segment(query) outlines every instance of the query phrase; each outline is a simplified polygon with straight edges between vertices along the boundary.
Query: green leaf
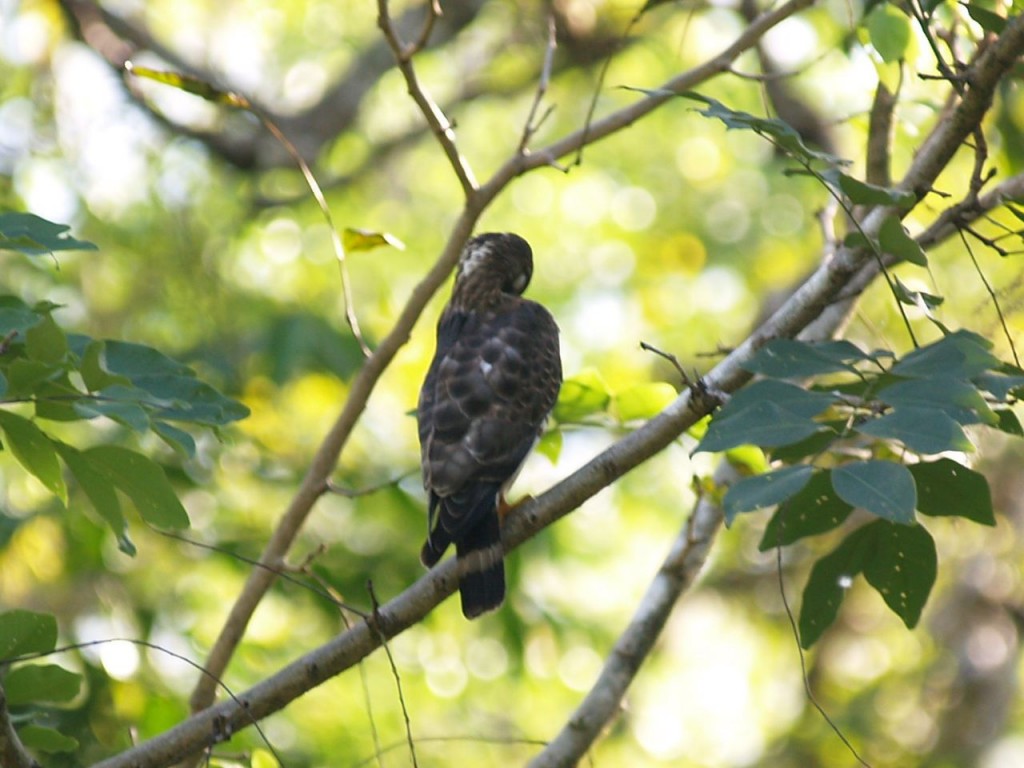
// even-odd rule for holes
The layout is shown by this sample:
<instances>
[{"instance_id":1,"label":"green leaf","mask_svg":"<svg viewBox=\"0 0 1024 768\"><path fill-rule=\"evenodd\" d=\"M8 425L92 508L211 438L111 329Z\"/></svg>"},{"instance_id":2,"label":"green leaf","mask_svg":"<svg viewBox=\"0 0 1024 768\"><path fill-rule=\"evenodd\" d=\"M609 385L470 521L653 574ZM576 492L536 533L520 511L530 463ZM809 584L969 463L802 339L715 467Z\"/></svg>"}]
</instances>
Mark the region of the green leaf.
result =
<instances>
[{"instance_id":1,"label":"green leaf","mask_svg":"<svg viewBox=\"0 0 1024 768\"><path fill-rule=\"evenodd\" d=\"M866 355L853 344L846 341L836 341L820 343L813 343L790 339L774 339L757 351L743 366L746 370L775 378L802 378L840 371L856 371L851 362L866 359Z\"/></svg>"},{"instance_id":2,"label":"green leaf","mask_svg":"<svg viewBox=\"0 0 1024 768\"><path fill-rule=\"evenodd\" d=\"M860 205L894 205L909 209L917 199L912 192L879 186L862 181L847 174L832 170L822 174L826 180L832 182L852 203Z\"/></svg>"},{"instance_id":3,"label":"green leaf","mask_svg":"<svg viewBox=\"0 0 1024 768\"><path fill-rule=\"evenodd\" d=\"M649 94L661 93L699 101L709 106L705 110L698 110L702 115L722 121L728 129L751 130L769 139L780 148L785 150L795 157L808 161L816 160L824 162L831 166L841 165L846 162L835 155L813 150L806 146L799 134L792 126L777 118L763 118L745 112L733 110L716 100L691 91L680 94L664 91L647 91L636 89Z\"/></svg>"},{"instance_id":4,"label":"green leaf","mask_svg":"<svg viewBox=\"0 0 1024 768\"><path fill-rule=\"evenodd\" d=\"M801 491L810 479L814 471L813 467L802 465L794 467L785 467L762 474L742 479L731 486L723 499L725 524L730 526L738 514L777 505Z\"/></svg>"},{"instance_id":5,"label":"green leaf","mask_svg":"<svg viewBox=\"0 0 1024 768\"><path fill-rule=\"evenodd\" d=\"M610 406L611 410L621 422L625 423L638 420L646 420L656 415L677 398L678 393L673 386L665 382L648 382L635 385L615 394L612 398Z\"/></svg>"},{"instance_id":6,"label":"green leaf","mask_svg":"<svg viewBox=\"0 0 1024 768\"><path fill-rule=\"evenodd\" d=\"M114 374L104 368L103 356L105 352L106 342L90 339L86 341L84 349L81 355L79 370L86 387L90 392L95 392L113 385L130 385L130 380L127 376Z\"/></svg>"},{"instance_id":7,"label":"green leaf","mask_svg":"<svg viewBox=\"0 0 1024 768\"><path fill-rule=\"evenodd\" d=\"M854 507L859 507L883 519L907 525L912 524L917 500L913 477L905 466L890 461L871 460L845 464L831 470L832 486L841 499Z\"/></svg>"},{"instance_id":8,"label":"green leaf","mask_svg":"<svg viewBox=\"0 0 1024 768\"><path fill-rule=\"evenodd\" d=\"M50 315L46 314L39 323L26 332L26 351L30 359L49 364L54 364L63 361L68 352L68 344L64 333Z\"/></svg>"},{"instance_id":9,"label":"green leaf","mask_svg":"<svg viewBox=\"0 0 1024 768\"><path fill-rule=\"evenodd\" d=\"M829 473L825 471L816 471L802 490L780 505L766 527L759 546L762 552L778 546L785 546L805 537L820 534L834 529L844 522L852 510L852 506L841 500L833 489Z\"/></svg>"},{"instance_id":10,"label":"green leaf","mask_svg":"<svg viewBox=\"0 0 1024 768\"><path fill-rule=\"evenodd\" d=\"M707 452L718 452L746 444L768 448L790 444L803 440L818 431L820 426L811 419L791 412L773 402L764 402L748 407L741 412L728 418L713 418L706 433L695 450Z\"/></svg>"},{"instance_id":11,"label":"green leaf","mask_svg":"<svg viewBox=\"0 0 1024 768\"><path fill-rule=\"evenodd\" d=\"M999 409L994 411L998 420L996 426L999 430L1008 434L1019 437L1024 437L1024 429L1014 411L1007 409Z\"/></svg>"},{"instance_id":12,"label":"green leaf","mask_svg":"<svg viewBox=\"0 0 1024 768\"><path fill-rule=\"evenodd\" d=\"M927 266L927 256L917 242L908 234L897 216L891 215L883 221L879 233L879 244L882 251L891 255L902 261L906 261L919 266Z\"/></svg>"},{"instance_id":13,"label":"green leaf","mask_svg":"<svg viewBox=\"0 0 1024 768\"><path fill-rule=\"evenodd\" d=\"M970 379L980 374L998 367L1001 362L990 353L991 343L976 334L961 330L949 334L931 344L917 349L907 355L893 366L891 373L901 376L914 378L943 377Z\"/></svg>"},{"instance_id":14,"label":"green leaf","mask_svg":"<svg viewBox=\"0 0 1024 768\"><path fill-rule=\"evenodd\" d=\"M7 375L11 394L21 397L32 397L43 382L49 381L63 376L65 372L62 366L50 364L28 359L17 359L7 368Z\"/></svg>"},{"instance_id":15,"label":"green leaf","mask_svg":"<svg viewBox=\"0 0 1024 768\"><path fill-rule=\"evenodd\" d=\"M251 109L249 101L242 95L232 92L224 91L217 88L205 80L192 76L174 72L162 71L136 65L130 61L126 61L124 65L126 71L135 76L167 85L218 104L245 109Z\"/></svg>"},{"instance_id":16,"label":"green leaf","mask_svg":"<svg viewBox=\"0 0 1024 768\"><path fill-rule=\"evenodd\" d=\"M896 408L913 407L939 409L960 423L966 425L982 422L992 425L996 423L997 417L985 401L984 397L972 383L954 378L921 378L900 381L884 388L877 394L880 400Z\"/></svg>"},{"instance_id":17,"label":"green leaf","mask_svg":"<svg viewBox=\"0 0 1024 768\"><path fill-rule=\"evenodd\" d=\"M93 243L72 238L68 234L69 226L52 222L30 213L14 212L0 213L0 249L14 250L31 256L66 250L98 250Z\"/></svg>"},{"instance_id":18,"label":"green leaf","mask_svg":"<svg viewBox=\"0 0 1024 768\"><path fill-rule=\"evenodd\" d=\"M611 399L607 386L598 372L592 369L584 369L574 376L565 380L561 388L554 410L554 418L559 422L575 422L606 411Z\"/></svg>"},{"instance_id":19,"label":"green leaf","mask_svg":"<svg viewBox=\"0 0 1024 768\"><path fill-rule=\"evenodd\" d=\"M142 518L152 525L163 528L180 529L189 527L189 517L178 499L162 468L146 456L122 447L106 445L85 450L82 455L96 472L108 479L131 499Z\"/></svg>"},{"instance_id":20,"label":"green leaf","mask_svg":"<svg viewBox=\"0 0 1024 768\"><path fill-rule=\"evenodd\" d=\"M907 526L890 524L884 521L877 521L866 527L875 527L871 555L865 559L863 573L869 584L876 589L893 612L901 618L907 628L913 628L917 623L935 580L937 571L937 555L933 539L922 525Z\"/></svg>"},{"instance_id":21,"label":"green leaf","mask_svg":"<svg viewBox=\"0 0 1024 768\"><path fill-rule=\"evenodd\" d=\"M854 577L862 571L872 544L871 523L854 531L846 537L834 551L818 560L813 567L804 590L798 623L801 646L805 649L810 648L834 621L847 589L851 586Z\"/></svg>"},{"instance_id":22,"label":"green leaf","mask_svg":"<svg viewBox=\"0 0 1024 768\"><path fill-rule=\"evenodd\" d=\"M190 376L195 375L191 368L167 356L155 349L144 345L107 339L103 344L101 359L103 369L107 372L133 379L140 376L168 375L175 376Z\"/></svg>"},{"instance_id":23,"label":"green leaf","mask_svg":"<svg viewBox=\"0 0 1024 768\"><path fill-rule=\"evenodd\" d=\"M83 397L74 403L74 411L86 420L100 416L104 416L132 429L139 432L145 432L150 426L150 419L145 409L139 403L147 400L147 393L134 387L115 384L107 387L91 396Z\"/></svg>"},{"instance_id":24,"label":"green leaf","mask_svg":"<svg viewBox=\"0 0 1024 768\"><path fill-rule=\"evenodd\" d=\"M9 705L18 706L36 702L68 702L77 695L81 684L81 676L56 665L32 665L21 666L9 672L4 679L4 687Z\"/></svg>"},{"instance_id":25,"label":"green leaf","mask_svg":"<svg viewBox=\"0 0 1024 768\"><path fill-rule=\"evenodd\" d=\"M78 749L79 743L76 739L64 735L52 728L30 724L19 728L17 732L19 738L24 746L35 751L46 753L72 752Z\"/></svg>"},{"instance_id":26,"label":"green leaf","mask_svg":"<svg viewBox=\"0 0 1024 768\"><path fill-rule=\"evenodd\" d=\"M8 660L14 657L33 654L46 653L56 648L57 634L57 622L53 615L18 609L0 613L0 660Z\"/></svg>"},{"instance_id":27,"label":"green leaf","mask_svg":"<svg viewBox=\"0 0 1024 768\"><path fill-rule=\"evenodd\" d=\"M809 648L834 621L845 593L858 573L863 573L868 582L903 621L908 628L915 626L935 580L937 569L937 558L933 539L921 525L906 526L894 524L884 520L877 520L854 531L831 553L815 563L805 588L799 621L801 647Z\"/></svg>"},{"instance_id":28,"label":"green leaf","mask_svg":"<svg viewBox=\"0 0 1024 768\"><path fill-rule=\"evenodd\" d=\"M345 228L342 232L342 240L344 251L348 253L371 250L381 246L389 246L399 250L405 250L405 244L399 239L388 233L356 228Z\"/></svg>"},{"instance_id":29,"label":"green leaf","mask_svg":"<svg viewBox=\"0 0 1024 768\"><path fill-rule=\"evenodd\" d=\"M904 58L911 41L912 32L910 22L907 16L890 3L885 3L876 7L867 17L867 28L871 44L885 62L897 61Z\"/></svg>"},{"instance_id":30,"label":"green leaf","mask_svg":"<svg viewBox=\"0 0 1024 768\"><path fill-rule=\"evenodd\" d=\"M986 372L974 378L975 382L980 389L990 393L1000 402L1006 402L1013 391L1020 393L1015 396L1020 397L1024 388L1024 376L1015 373L1008 375L996 372Z\"/></svg>"},{"instance_id":31,"label":"green leaf","mask_svg":"<svg viewBox=\"0 0 1024 768\"><path fill-rule=\"evenodd\" d=\"M795 385L769 379L757 381L738 391L714 417L696 450L712 452L724 450L744 444L772 447L796 442L810 436L822 427L811 418L829 407L835 399L830 394L811 392Z\"/></svg>"},{"instance_id":32,"label":"green leaf","mask_svg":"<svg viewBox=\"0 0 1024 768\"><path fill-rule=\"evenodd\" d=\"M917 509L923 514L933 516L957 516L966 518L983 525L992 526L996 524L989 485L984 476L948 458L942 458L935 461L910 465L909 470L915 481L918 495Z\"/></svg>"},{"instance_id":33,"label":"green leaf","mask_svg":"<svg viewBox=\"0 0 1024 768\"><path fill-rule=\"evenodd\" d=\"M561 429L555 428L544 432L537 444L536 450L547 458L553 464L557 463L559 457L563 446L563 434Z\"/></svg>"},{"instance_id":34,"label":"green leaf","mask_svg":"<svg viewBox=\"0 0 1024 768\"><path fill-rule=\"evenodd\" d=\"M113 482L104 474L100 472L76 449L66 444L57 442L55 447L88 500L99 515L110 527L117 538L119 550L130 556L136 555L136 548L128 537L127 526Z\"/></svg>"},{"instance_id":35,"label":"green leaf","mask_svg":"<svg viewBox=\"0 0 1024 768\"><path fill-rule=\"evenodd\" d=\"M916 307L923 313L944 332L948 332L948 328L938 320L933 311L937 307L943 304L945 300L942 296L927 293L923 291L915 291L908 287L899 277L894 275L893 280L894 292L898 301L902 304Z\"/></svg>"},{"instance_id":36,"label":"green leaf","mask_svg":"<svg viewBox=\"0 0 1024 768\"><path fill-rule=\"evenodd\" d=\"M32 421L7 411L0 410L0 427L6 436L8 446L21 465L66 505L67 501L67 492L53 443Z\"/></svg>"},{"instance_id":37,"label":"green leaf","mask_svg":"<svg viewBox=\"0 0 1024 768\"><path fill-rule=\"evenodd\" d=\"M962 1L961 5L965 6L972 19L981 26L984 31L998 35L1004 31L1007 21L1007 19L984 7L977 3L963 3Z\"/></svg>"},{"instance_id":38,"label":"green leaf","mask_svg":"<svg viewBox=\"0 0 1024 768\"><path fill-rule=\"evenodd\" d=\"M898 440L912 450L922 454L935 454L950 450L968 452L973 450L973 446L958 423L943 411L936 408L908 406L901 406L890 413L857 425L857 432L881 438Z\"/></svg>"},{"instance_id":39,"label":"green leaf","mask_svg":"<svg viewBox=\"0 0 1024 768\"><path fill-rule=\"evenodd\" d=\"M846 421L830 421L818 422L819 431L802 440L783 446L773 447L770 452L772 460L784 464L795 464L808 457L824 453L843 433L846 427Z\"/></svg>"},{"instance_id":40,"label":"green leaf","mask_svg":"<svg viewBox=\"0 0 1024 768\"><path fill-rule=\"evenodd\" d=\"M187 432L164 422L154 421L151 425L152 430L156 433L173 449L187 458L191 458L195 456L196 446L195 441L191 435Z\"/></svg>"},{"instance_id":41,"label":"green leaf","mask_svg":"<svg viewBox=\"0 0 1024 768\"><path fill-rule=\"evenodd\" d=\"M0 338L7 338L13 334L16 339L19 335L24 339L25 332L39 323L46 315L34 311L17 297L6 295L0 297Z\"/></svg>"}]
</instances>

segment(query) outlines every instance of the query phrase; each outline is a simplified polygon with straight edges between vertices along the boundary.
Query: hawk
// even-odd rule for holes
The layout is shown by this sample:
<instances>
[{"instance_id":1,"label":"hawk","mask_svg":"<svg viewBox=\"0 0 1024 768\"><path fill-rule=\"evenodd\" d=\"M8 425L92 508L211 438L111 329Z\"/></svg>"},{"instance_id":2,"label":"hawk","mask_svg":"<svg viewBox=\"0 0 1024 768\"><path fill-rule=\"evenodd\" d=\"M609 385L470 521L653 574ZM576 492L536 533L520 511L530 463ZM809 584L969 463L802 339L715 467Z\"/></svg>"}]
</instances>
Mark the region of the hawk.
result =
<instances>
[{"instance_id":1,"label":"hawk","mask_svg":"<svg viewBox=\"0 0 1024 768\"><path fill-rule=\"evenodd\" d=\"M505 580L499 516L505 511L504 496L538 438L558 395L562 377L557 324L542 305L521 297L532 276L532 251L526 240L512 233L484 233L469 240L461 255L450 300L438 321L436 350L420 392L417 413L423 481L429 496L428 533L420 555L424 566L432 567L452 543L465 570L459 581L463 614L469 619L500 606L505 596Z\"/></svg>"}]
</instances>

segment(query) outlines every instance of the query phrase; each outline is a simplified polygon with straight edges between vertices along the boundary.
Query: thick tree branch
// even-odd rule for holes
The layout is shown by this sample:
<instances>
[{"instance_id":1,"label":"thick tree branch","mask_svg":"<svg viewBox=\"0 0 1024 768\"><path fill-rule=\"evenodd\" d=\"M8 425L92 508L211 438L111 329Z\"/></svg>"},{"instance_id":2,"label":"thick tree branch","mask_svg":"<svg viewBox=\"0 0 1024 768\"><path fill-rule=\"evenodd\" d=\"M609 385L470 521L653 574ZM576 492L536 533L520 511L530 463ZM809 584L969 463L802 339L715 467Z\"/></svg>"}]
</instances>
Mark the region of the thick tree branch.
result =
<instances>
[{"instance_id":1,"label":"thick tree branch","mask_svg":"<svg viewBox=\"0 0 1024 768\"><path fill-rule=\"evenodd\" d=\"M706 497L701 497L685 523L658 572L645 593L629 625L614 646L597 680L583 701L559 733L529 764L531 768L552 768L577 764L620 709L623 696L660 635L678 599L693 583L704 564L723 519L722 507ZM714 473L714 483L720 486L734 482L739 475L732 465L723 460Z\"/></svg>"},{"instance_id":2,"label":"thick tree branch","mask_svg":"<svg viewBox=\"0 0 1024 768\"><path fill-rule=\"evenodd\" d=\"M444 281L482 210L512 177L575 150L573 142L594 141L631 124L672 96L651 96L592 125L586 135L579 131L536 155L518 156L468 200L440 259L416 288L393 329L354 380L345 408L326 439L260 561L272 567L279 564L316 500L323 493L329 475L379 376L406 340L428 300ZM164 746L152 748L177 759L215 742L220 731L205 730L216 718L235 729L284 706L298 695L364 657L379 643L379 636L361 624L239 697L249 705L243 710L230 701L194 717L160 737L125 754L132 754L157 741ZM569 511L632 468L660 451L695 421L688 391L661 413L509 519L504 535L507 547L514 547ZM929 136L900 186L924 194L984 114L996 83L1024 47L1024 17L1017 17L971 69L966 97ZM831 304L869 259L863 251L841 249L832 260L818 269L777 312L716 367L706 380L712 388L732 392L751 377L740 364L769 339L795 335ZM388 638L415 622L454 589L454 568L448 561L380 610L381 635ZM272 582L272 572L256 568L252 573L217 643L207 667L214 677L220 677L256 605ZM771 26L764 19L777 23L811 0L794 0L754 22L740 37L748 48ZM739 52L736 43L711 63L694 69L706 79L722 71ZM863 224L866 234L875 236L889 209L872 210ZM684 90L701 81L696 74L687 73L669 82L669 89ZM165 765L149 762L109 762L102 765ZM198 688L192 706L202 708ZM196 737L194 721L202 724ZM183 733L194 733L182 743ZM212 700L212 686L205 701Z\"/></svg>"},{"instance_id":3,"label":"thick tree branch","mask_svg":"<svg viewBox=\"0 0 1024 768\"><path fill-rule=\"evenodd\" d=\"M15 732L7 705L5 690L0 685L0 766L7 768L41 768L40 764L30 755Z\"/></svg>"},{"instance_id":4,"label":"thick tree branch","mask_svg":"<svg viewBox=\"0 0 1024 768\"><path fill-rule=\"evenodd\" d=\"M589 131L579 131L534 155L518 153L483 186L469 194L464 208L452 231L443 253L432 269L414 290L393 329L368 359L353 381L348 398L341 414L319 448L299 489L278 524L260 559L261 567L253 570L231 610L205 664L208 674L200 678L190 700L193 713L209 706L216 692L215 678L221 678L254 611L274 580L273 571L279 569L287 552L317 500L325 492L327 480L376 383L397 352L405 343L424 308L455 265L462 245L471 233L481 213L515 176L547 164L552 160L574 151L585 142L595 141L627 127L672 97L658 95L646 98L592 125ZM755 43L769 29L798 10L811 4L814 0L791 0L787 4L757 20L724 52L714 59L716 66L703 65L670 81L663 87L684 90L724 71L732 60Z\"/></svg>"}]
</instances>

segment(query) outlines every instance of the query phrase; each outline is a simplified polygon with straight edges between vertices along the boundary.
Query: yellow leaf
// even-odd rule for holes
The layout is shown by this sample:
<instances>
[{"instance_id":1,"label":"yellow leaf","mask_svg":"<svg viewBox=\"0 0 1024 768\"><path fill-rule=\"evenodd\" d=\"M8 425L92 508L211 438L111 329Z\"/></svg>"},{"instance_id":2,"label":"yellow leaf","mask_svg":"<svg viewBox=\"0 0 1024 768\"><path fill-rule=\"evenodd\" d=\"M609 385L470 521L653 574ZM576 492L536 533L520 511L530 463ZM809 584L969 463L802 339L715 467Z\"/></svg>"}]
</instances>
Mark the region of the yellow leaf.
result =
<instances>
[{"instance_id":1,"label":"yellow leaf","mask_svg":"<svg viewBox=\"0 0 1024 768\"><path fill-rule=\"evenodd\" d=\"M365 251L386 245L401 250L405 249L404 243L391 234L356 228L344 228L342 235L345 252Z\"/></svg>"}]
</instances>

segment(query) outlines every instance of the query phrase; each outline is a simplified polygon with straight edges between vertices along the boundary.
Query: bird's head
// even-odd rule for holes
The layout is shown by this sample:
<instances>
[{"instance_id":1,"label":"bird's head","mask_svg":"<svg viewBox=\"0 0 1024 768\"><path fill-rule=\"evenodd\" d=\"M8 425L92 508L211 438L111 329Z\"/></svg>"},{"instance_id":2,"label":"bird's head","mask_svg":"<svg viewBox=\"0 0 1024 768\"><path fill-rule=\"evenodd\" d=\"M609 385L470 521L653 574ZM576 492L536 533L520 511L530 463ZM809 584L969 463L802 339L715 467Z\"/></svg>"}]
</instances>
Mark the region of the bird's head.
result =
<instances>
[{"instance_id":1,"label":"bird's head","mask_svg":"<svg viewBox=\"0 0 1024 768\"><path fill-rule=\"evenodd\" d=\"M484 233L469 240L460 257L455 280L455 294L466 293L473 294L500 293L521 295L529 284L532 274L532 251L525 239L513 233Z\"/></svg>"}]
</instances>

